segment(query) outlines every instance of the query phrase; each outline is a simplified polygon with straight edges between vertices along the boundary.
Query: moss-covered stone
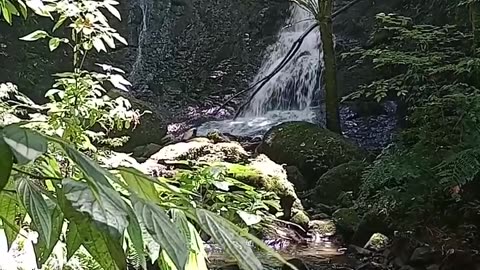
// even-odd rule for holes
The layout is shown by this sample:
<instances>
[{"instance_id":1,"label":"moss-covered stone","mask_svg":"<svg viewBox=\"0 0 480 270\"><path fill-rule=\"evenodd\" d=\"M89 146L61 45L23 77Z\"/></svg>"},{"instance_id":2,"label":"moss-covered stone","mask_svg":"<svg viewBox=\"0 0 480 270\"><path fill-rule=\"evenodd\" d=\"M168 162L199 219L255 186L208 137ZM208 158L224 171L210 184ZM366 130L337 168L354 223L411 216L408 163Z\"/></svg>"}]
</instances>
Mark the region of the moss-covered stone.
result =
<instances>
[{"instance_id":1,"label":"moss-covered stone","mask_svg":"<svg viewBox=\"0 0 480 270\"><path fill-rule=\"evenodd\" d=\"M370 238L370 240L366 243L365 248L373 250L378 251L384 250L387 246L389 242L390 241L388 237L383 234L379 233L374 233Z\"/></svg>"},{"instance_id":2,"label":"moss-covered stone","mask_svg":"<svg viewBox=\"0 0 480 270\"><path fill-rule=\"evenodd\" d=\"M331 236L335 234L336 232L336 228L335 224L332 220L326 219L328 220L314 220L310 221L309 226L309 232L314 235L321 236L319 237Z\"/></svg>"},{"instance_id":3,"label":"moss-covered stone","mask_svg":"<svg viewBox=\"0 0 480 270\"><path fill-rule=\"evenodd\" d=\"M351 191L354 198L357 196L358 190L361 183L361 175L367 165L361 161L351 161L335 167L331 169L319 178L316 184L314 193L311 197L312 200L323 203L329 204L333 204L337 203L337 199L343 194Z\"/></svg>"},{"instance_id":4,"label":"moss-covered stone","mask_svg":"<svg viewBox=\"0 0 480 270\"><path fill-rule=\"evenodd\" d=\"M335 211L332 215L333 221L334 221L338 229L343 233L349 234L353 234L357 229L359 225L360 221L360 219L358 215L354 209L348 208L342 208Z\"/></svg>"},{"instance_id":5,"label":"moss-covered stone","mask_svg":"<svg viewBox=\"0 0 480 270\"><path fill-rule=\"evenodd\" d=\"M310 186L314 185L321 175L333 168L341 164L354 160L361 160L364 156L363 152L356 146L349 142L339 134L337 134L311 123L293 121L295 122L287 122L276 126L267 132L261 145L259 146L258 151L267 155L274 161L278 163L283 163L296 166L306 178Z\"/></svg>"},{"instance_id":6,"label":"moss-covered stone","mask_svg":"<svg viewBox=\"0 0 480 270\"><path fill-rule=\"evenodd\" d=\"M292 216L291 221L292 222L299 225L305 229L308 229L309 225L310 219L307 214L303 211L298 211L297 213Z\"/></svg>"}]
</instances>

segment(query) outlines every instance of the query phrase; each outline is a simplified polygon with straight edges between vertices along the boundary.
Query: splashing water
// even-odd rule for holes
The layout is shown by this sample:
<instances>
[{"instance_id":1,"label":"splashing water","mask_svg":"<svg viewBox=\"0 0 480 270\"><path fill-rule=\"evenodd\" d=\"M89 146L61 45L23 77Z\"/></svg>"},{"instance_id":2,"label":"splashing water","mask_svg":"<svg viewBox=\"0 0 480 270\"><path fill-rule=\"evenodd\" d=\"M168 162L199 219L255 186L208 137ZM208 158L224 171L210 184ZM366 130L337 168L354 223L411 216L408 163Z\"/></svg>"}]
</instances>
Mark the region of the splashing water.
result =
<instances>
[{"instance_id":1,"label":"splashing water","mask_svg":"<svg viewBox=\"0 0 480 270\"><path fill-rule=\"evenodd\" d=\"M198 130L200 136L212 130L217 130L223 133L246 136L262 135L270 128L280 123L288 121L304 121L315 122L318 116L313 101L319 99L318 94L320 87L321 56L320 51L320 35L318 30L315 30L304 39L300 49L286 66L278 73L257 93L241 116L235 120L214 121L203 124ZM294 43L313 23L313 18L304 10L294 4L291 9L291 15L286 26L279 33L277 43L267 49L267 56L253 81L252 85L270 74L282 61Z\"/></svg>"}]
</instances>

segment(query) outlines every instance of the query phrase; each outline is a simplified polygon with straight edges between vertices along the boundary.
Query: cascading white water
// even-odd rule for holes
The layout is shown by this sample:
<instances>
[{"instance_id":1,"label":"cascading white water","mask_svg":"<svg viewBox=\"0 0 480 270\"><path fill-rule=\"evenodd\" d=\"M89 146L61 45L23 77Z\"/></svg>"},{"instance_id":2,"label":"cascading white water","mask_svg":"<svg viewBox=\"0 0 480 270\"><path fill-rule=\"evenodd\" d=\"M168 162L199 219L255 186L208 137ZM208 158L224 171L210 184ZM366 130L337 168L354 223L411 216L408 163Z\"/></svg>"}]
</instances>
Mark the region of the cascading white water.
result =
<instances>
[{"instance_id":1,"label":"cascading white water","mask_svg":"<svg viewBox=\"0 0 480 270\"><path fill-rule=\"evenodd\" d=\"M270 128L282 122L297 120L314 122L316 118L316 114L313 109L312 102L319 89L321 64L320 46L321 44L319 30L315 30L304 39L300 49L289 63L264 86L255 96L248 107L239 118L235 120L213 121L204 124L198 128L198 134L203 135L212 130L217 130L223 133L229 133L234 135L251 136L262 134ZM253 84L270 74L284 58L294 43L314 22L308 12L295 5L291 9L291 15L286 25L279 33L277 43L267 49L266 57L258 73L253 80Z\"/></svg>"},{"instance_id":2,"label":"cascading white water","mask_svg":"<svg viewBox=\"0 0 480 270\"><path fill-rule=\"evenodd\" d=\"M320 37L317 29L304 39L301 47L292 60L264 86L254 97L244 115L247 116L264 116L268 111L281 110L279 111L292 110L304 111L308 115L311 107L314 94L317 89L319 75L320 55L319 47L320 43ZM312 24L312 19L306 11L295 5L292 9L292 14L288 22L287 26L283 28L279 34L279 39L277 43L270 47L267 51L268 56L264 62L259 72L254 79L254 84L269 75L282 61L294 43Z\"/></svg>"}]
</instances>

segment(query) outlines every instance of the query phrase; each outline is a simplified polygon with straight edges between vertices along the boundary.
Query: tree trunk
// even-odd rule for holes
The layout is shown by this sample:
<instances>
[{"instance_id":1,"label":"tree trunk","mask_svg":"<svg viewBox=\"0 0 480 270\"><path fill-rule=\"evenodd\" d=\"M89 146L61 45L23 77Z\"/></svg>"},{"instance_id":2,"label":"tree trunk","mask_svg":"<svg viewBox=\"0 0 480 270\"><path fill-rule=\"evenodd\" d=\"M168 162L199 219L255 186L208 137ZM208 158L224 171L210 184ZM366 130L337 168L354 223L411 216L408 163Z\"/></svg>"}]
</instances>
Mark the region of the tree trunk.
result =
<instances>
[{"instance_id":1,"label":"tree trunk","mask_svg":"<svg viewBox=\"0 0 480 270\"><path fill-rule=\"evenodd\" d=\"M317 19L319 24L323 50L323 58L325 69L324 69L326 108L326 123L327 129L337 133L341 133L341 129L339 115L339 106L337 89L336 66L336 56L334 46L332 19L332 11L333 5L332 0L318 0L319 12Z\"/></svg>"}]
</instances>

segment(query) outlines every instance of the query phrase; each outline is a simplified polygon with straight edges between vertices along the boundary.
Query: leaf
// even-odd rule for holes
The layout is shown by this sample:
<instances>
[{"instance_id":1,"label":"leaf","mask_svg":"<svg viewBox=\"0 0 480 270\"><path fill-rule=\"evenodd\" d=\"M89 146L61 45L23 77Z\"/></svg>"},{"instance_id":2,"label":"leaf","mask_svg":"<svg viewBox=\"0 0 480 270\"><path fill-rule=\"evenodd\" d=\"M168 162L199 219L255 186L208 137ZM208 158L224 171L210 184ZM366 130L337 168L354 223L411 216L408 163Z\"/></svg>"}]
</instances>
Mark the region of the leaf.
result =
<instances>
[{"instance_id":1,"label":"leaf","mask_svg":"<svg viewBox=\"0 0 480 270\"><path fill-rule=\"evenodd\" d=\"M117 33L113 33L112 36L120 42L126 46L128 45L128 43L126 39L121 36L121 35Z\"/></svg>"},{"instance_id":2,"label":"leaf","mask_svg":"<svg viewBox=\"0 0 480 270\"><path fill-rule=\"evenodd\" d=\"M50 242L39 241L35 247L35 253L41 265L45 263L49 258L52 252L59 240L62 231L64 218L63 214L57 204L50 199L46 199L47 204L49 208L52 213L51 217L52 223L51 239Z\"/></svg>"},{"instance_id":3,"label":"leaf","mask_svg":"<svg viewBox=\"0 0 480 270\"><path fill-rule=\"evenodd\" d=\"M71 204L73 208L79 212L88 214L95 222L99 223L100 227L103 227L113 235L122 235L127 227L128 223L125 203L124 202L116 191L99 183L98 199L94 194L87 183L73 180L71 179L64 179L62 182L65 197Z\"/></svg>"},{"instance_id":4,"label":"leaf","mask_svg":"<svg viewBox=\"0 0 480 270\"><path fill-rule=\"evenodd\" d=\"M68 17L64 15L61 15L54 26L52 30L52 32L54 32L59 28L61 27Z\"/></svg>"},{"instance_id":5,"label":"leaf","mask_svg":"<svg viewBox=\"0 0 480 270\"><path fill-rule=\"evenodd\" d=\"M98 37L95 37L92 39L93 45L98 52L104 51L107 52L106 48L102 40Z\"/></svg>"},{"instance_id":6,"label":"leaf","mask_svg":"<svg viewBox=\"0 0 480 270\"><path fill-rule=\"evenodd\" d=\"M17 0L17 2L20 8L20 12L22 15L24 19L26 19L28 14L27 6L26 5L23 0Z\"/></svg>"},{"instance_id":7,"label":"leaf","mask_svg":"<svg viewBox=\"0 0 480 270\"><path fill-rule=\"evenodd\" d=\"M72 229L71 234L69 246L75 248L80 241L90 254L104 269L119 270L127 269L126 258L122 245L123 241L123 232L119 234L106 230L104 225L94 220L87 214L83 214L75 210L61 190L57 189L57 195L59 198L62 211L70 223L68 228ZM76 232L80 239L76 239ZM75 223L75 225L70 224Z\"/></svg>"},{"instance_id":8,"label":"leaf","mask_svg":"<svg viewBox=\"0 0 480 270\"><path fill-rule=\"evenodd\" d=\"M20 231L20 227L15 221L17 216L24 216L24 210L19 206L17 198L15 196L5 193L0 193L0 218L4 224L4 228L7 239L9 247L13 242Z\"/></svg>"},{"instance_id":9,"label":"leaf","mask_svg":"<svg viewBox=\"0 0 480 270\"><path fill-rule=\"evenodd\" d=\"M237 213L240 217L245 223L248 226L254 225L259 223L262 219L260 216L248 213L244 211L238 210L237 209Z\"/></svg>"},{"instance_id":10,"label":"leaf","mask_svg":"<svg viewBox=\"0 0 480 270\"><path fill-rule=\"evenodd\" d=\"M49 47L50 51L55 51L53 50L57 49L61 42L61 39L56 37L49 40Z\"/></svg>"},{"instance_id":11,"label":"leaf","mask_svg":"<svg viewBox=\"0 0 480 270\"><path fill-rule=\"evenodd\" d=\"M12 15L6 6L2 6L1 8L2 8L1 10L3 17L7 23L11 25L12 23Z\"/></svg>"},{"instance_id":12,"label":"leaf","mask_svg":"<svg viewBox=\"0 0 480 270\"><path fill-rule=\"evenodd\" d=\"M131 83L127 81L124 77L118 74L113 74L115 75L110 75L110 79L109 80L112 84L115 87L122 90L127 91L129 90L124 86L131 86Z\"/></svg>"},{"instance_id":13,"label":"leaf","mask_svg":"<svg viewBox=\"0 0 480 270\"><path fill-rule=\"evenodd\" d=\"M118 19L121 20L121 15L120 13L116 8L109 4L105 4L105 9L106 7L108 11Z\"/></svg>"},{"instance_id":14,"label":"leaf","mask_svg":"<svg viewBox=\"0 0 480 270\"><path fill-rule=\"evenodd\" d=\"M65 143L61 144L67 155L72 161L80 167L85 176L96 182L105 186L111 186L108 178L115 179L115 177L107 170L103 168L95 162L77 150Z\"/></svg>"},{"instance_id":15,"label":"leaf","mask_svg":"<svg viewBox=\"0 0 480 270\"><path fill-rule=\"evenodd\" d=\"M20 15L18 10L17 9L9 0L5 0L6 5L7 9L11 12L10 13L16 16Z\"/></svg>"},{"instance_id":16,"label":"leaf","mask_svg":"<svg viewBox=\"0 0 480 270\"><path fill-rule=\"evenodd\" d=\"M197 209L195 212L196 217L201 228L207 233L229 254L236 259L241 269L252 270L260 270L264 268L261 263L256 257L245 239L236 232L231 223L218 215L203 209Z\"/></svg>"},{"instance_id":17,"label":"leaf","mask_svg":"<svg viewBox=\"0 0 480 270\"><path fill-rule=\"evenodd\" d=\"M3 138L5 142L9 145L13 153L16 158L18 164L24 165L34 160L41 155L47 151L47 140L43 137L36 133L28 129L22 128L15 125L11 125L3 128Z\"/></svg>"},{"instance_id":18,"label":"leaf","mask_svg":"<svg viewBox=\"0 0 480 270\"><path fill-rule=\"evenodd\" d=\"M48 205L46 200L43 196L38 187L32 182L33 180L26 178L19 178L16 182L16 190L20 200L27 211L32 220L32 222L38 230L40 236L46 243L50 243L52 239L52 220L53 212Z\"/></svg>"},{"instance_id":19,"label":"leaf","mask_svg":"<svg viewBox=\"0 0 480 270\"><path fill-rule=\"evenodd\" d=\"M129 224L127 228L128 233L129 237L138 256L138 260L140 265L143 269L147 269L146 260L145 258L147 254L145 253L144 248L144 243L142 235L142 229L136 216L133 210L130 206L127 206Z\"/></svg>"},{"instance_id":20,"label":"leaf","mask_svg":"<svg viewBox=\"0 0 480 270\"><path fill-rule=\"evenodd\" d=\"M135 212L138 214L141 222L152 236L154 240L158 243L167 254L171 258L177 269L184 269L188 256L188 248L184 237L174 225L167 214L164 209L152 203L133 197L132 200Z\"/></svg>"},{"instance_id":21,"label":"leaf","mask_svg":"<svg viewBox=\"0 0 480 270\"><path fill-rule=\"evenodd\" d=\"M118 170L127 185L129 190L133 192L138 196L143 199L154 202L159 200L159 195L155 187L154 183L147 178L140 172L133 169L126 168L122 168Z\"/></svg>"},{"instance_id":22,"label":"leaf","mask_svg":"<svg viewBox=\"0 0 480 270\"><path fill-rule=\"evenodd\" d=\"M9 147L4 141L4 140L0 138L0 192L3 190L8 183L13 165L13 158L12 153Z\"/></svg>"},{"instance_id":23,"label":"leaf","mask_svg":"<svg viewBox=\"0 0 480 270\"><path fill-rule=\"evenodd\" d=\"M37 30L25 36L20 38L20 40L27 41L34 41L48 37L48 33L42 30Z\"/></svg>"},{"instance_id":24,"label":"leaf","mask_svg":"<svg viewBox=\"0 0 480 270\"><path fill-rule=\"evenodd\" d=\"M78 231L77 226L75 222L71 222L68 224L68 228L66 234L66 240L67 258L66 256L67 262L72 257L81 246L82 244L82 239Z\"/></svg>"}]
</instances>

